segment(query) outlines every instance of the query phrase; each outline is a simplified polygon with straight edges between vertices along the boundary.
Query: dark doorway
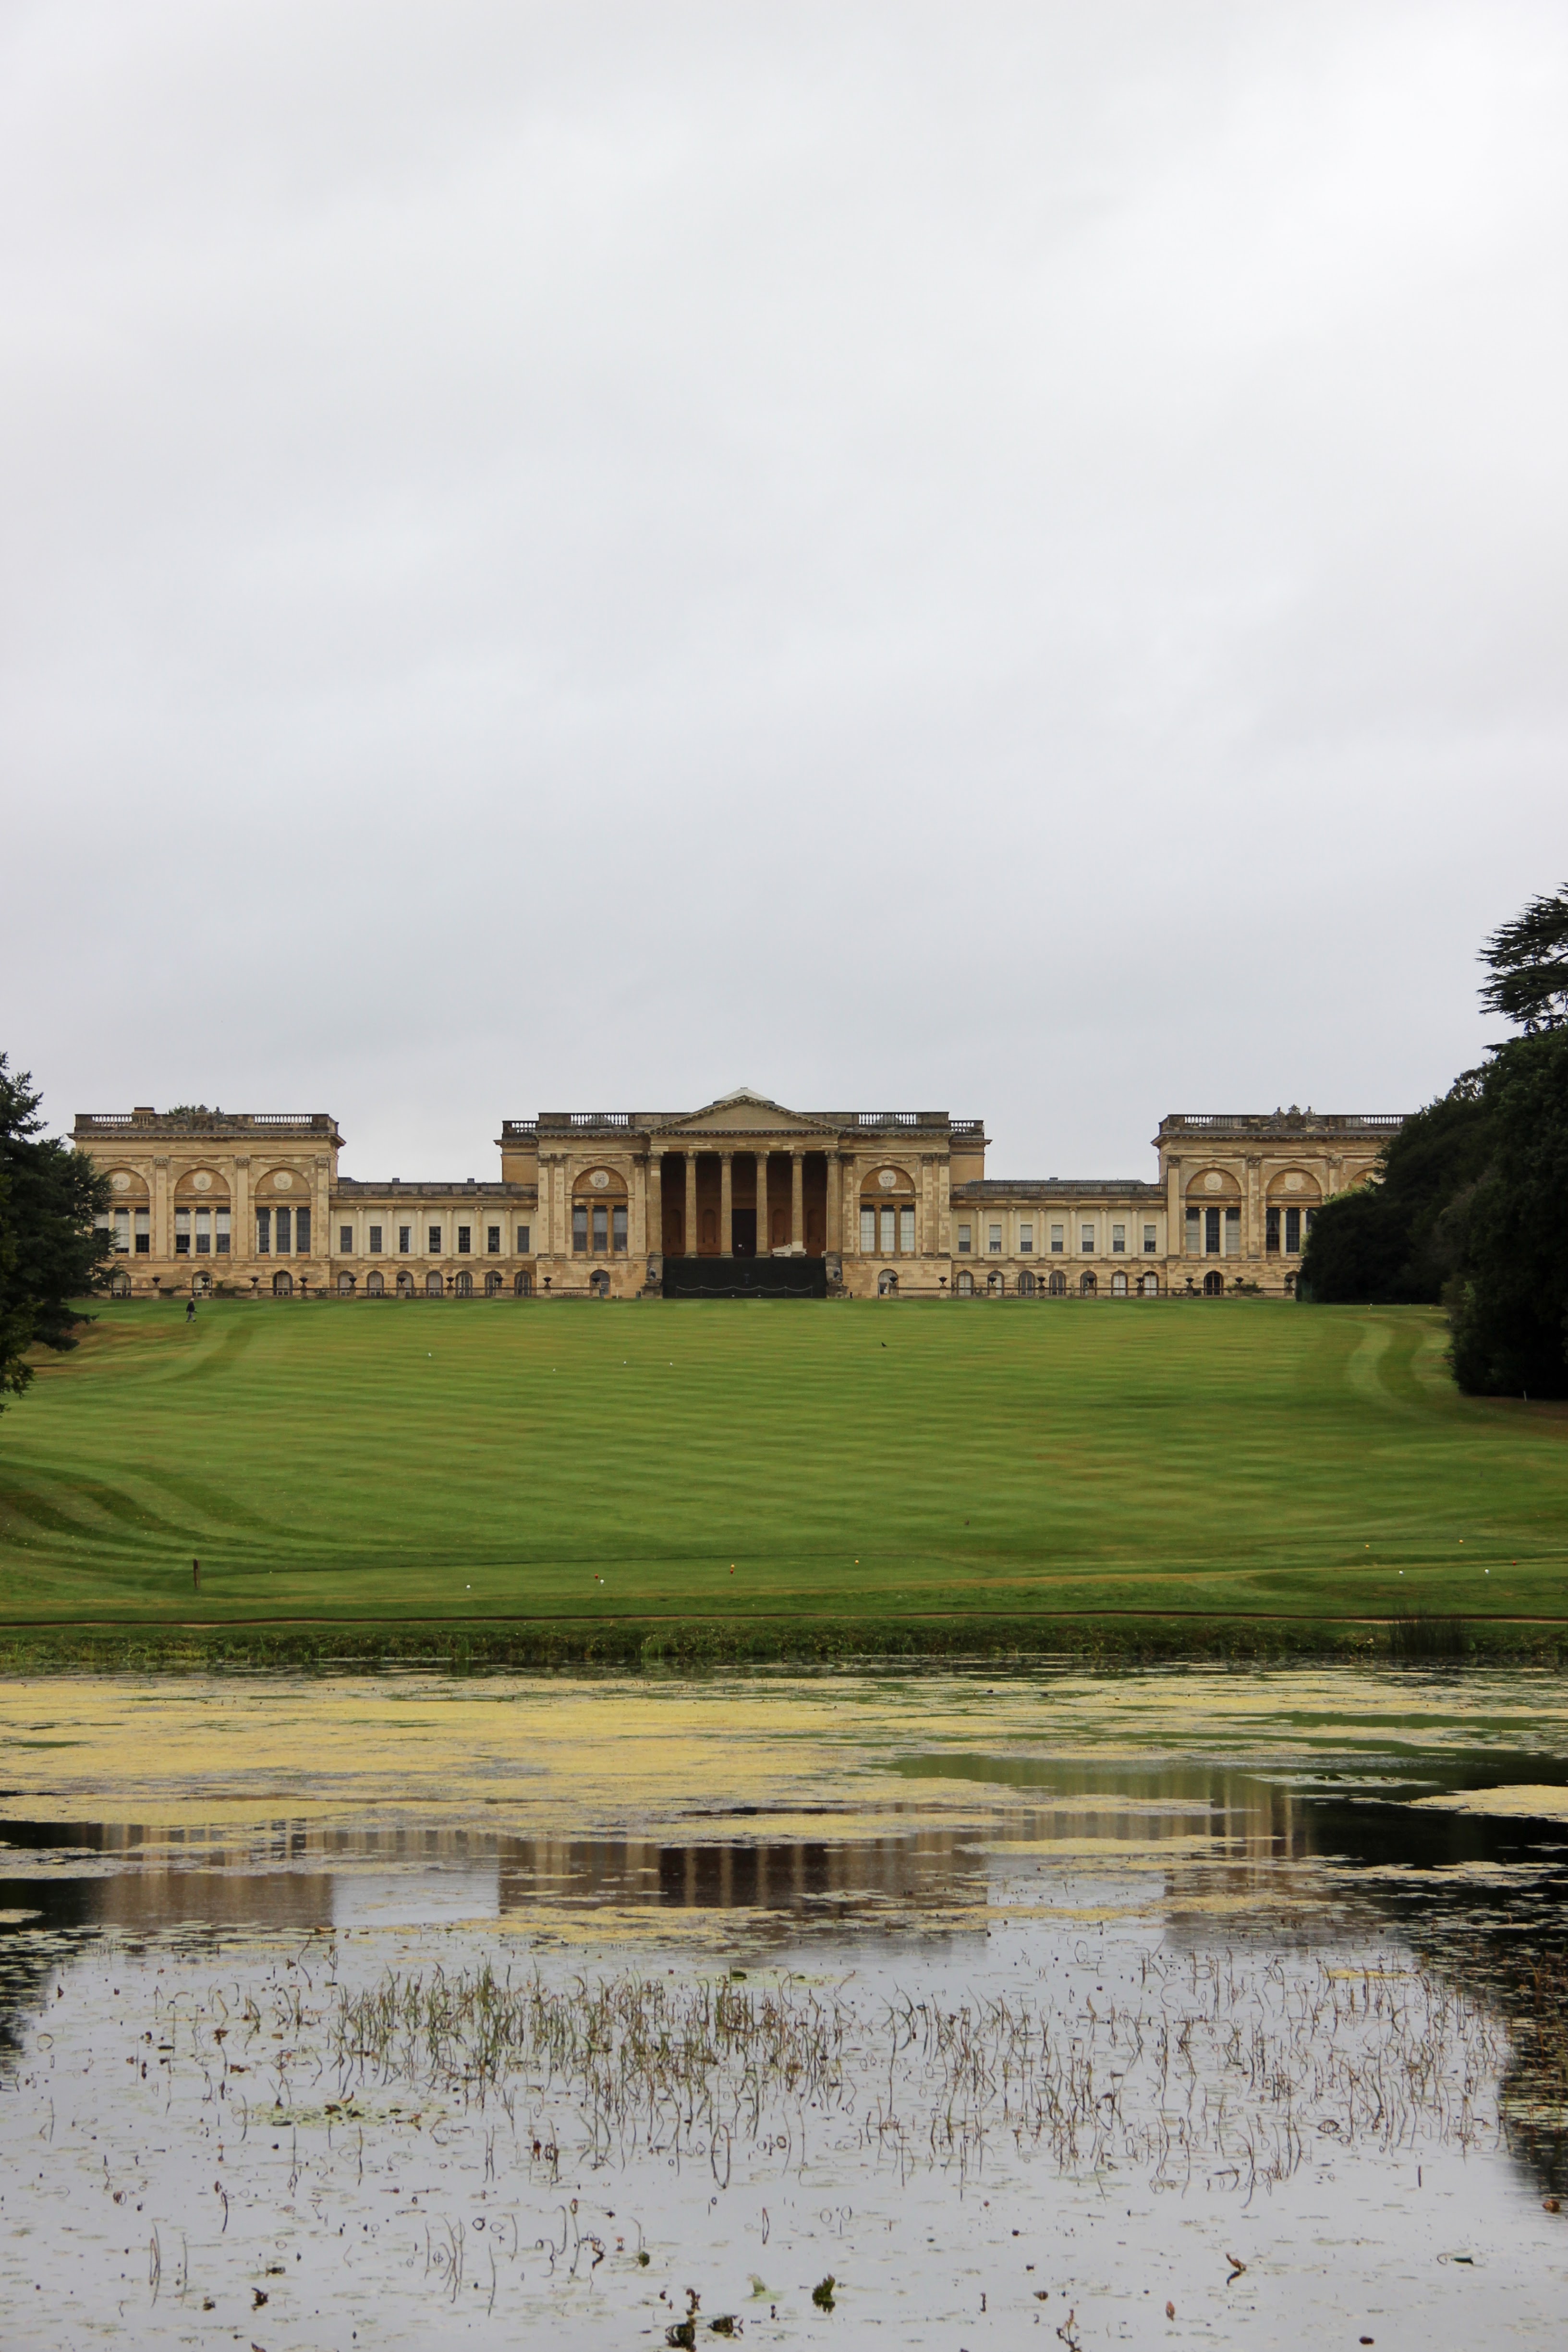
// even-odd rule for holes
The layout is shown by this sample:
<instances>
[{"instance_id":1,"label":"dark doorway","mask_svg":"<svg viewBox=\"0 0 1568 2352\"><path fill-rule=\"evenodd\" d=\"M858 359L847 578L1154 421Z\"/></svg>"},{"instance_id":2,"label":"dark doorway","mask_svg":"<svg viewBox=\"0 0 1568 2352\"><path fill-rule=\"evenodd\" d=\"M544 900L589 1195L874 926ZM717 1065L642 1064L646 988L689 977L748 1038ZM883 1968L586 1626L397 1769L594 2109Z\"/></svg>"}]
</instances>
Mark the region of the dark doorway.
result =
<instances>
[{"instance_id":1,"label":"dark doorway","mask_svg":"<svg viewBox=\"0 0 1568 2352\"><path fill-rule=\"evenodd\" d=\"M736 1206L732 1211L733 1252L736 1256L755 1258L756 1255L756 1215L754 1208L744 1209Z\"/></svg>"}]
</instances>

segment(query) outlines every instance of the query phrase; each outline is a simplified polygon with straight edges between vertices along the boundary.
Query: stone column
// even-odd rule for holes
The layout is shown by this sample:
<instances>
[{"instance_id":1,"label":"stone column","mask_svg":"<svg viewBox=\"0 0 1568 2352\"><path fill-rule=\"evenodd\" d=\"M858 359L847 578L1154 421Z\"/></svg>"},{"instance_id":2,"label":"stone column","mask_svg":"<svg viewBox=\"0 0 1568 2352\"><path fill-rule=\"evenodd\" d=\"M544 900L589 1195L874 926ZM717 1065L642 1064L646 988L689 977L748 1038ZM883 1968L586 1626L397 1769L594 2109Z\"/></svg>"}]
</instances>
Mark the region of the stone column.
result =
<instances>
[{"instance_id":1,"label":"stone column","mask_svg":"<svg viewBox=\"0 0 1568 2352\"><path fill-rule=\"evenodd\" d=\"M755 1155L756 1177L756 1255L760 1257L768 1255L770 1247L768 1216L767 1186L768 1154L765 1149L759 1148Z\"/></svg>"},{"instance_id":2,"label":"stone column","mask_svg":"<svg viewBox=\"0 0 1568 2352\"><path fill-rule=\"evenodd\" d=\"M686 1229L685 1235L685 1255L695 1256L698 1253L697 1192L697 1156L695 1150L689 1148L685 1155Z\"/></svg>"},{"instance_id":3,"label":"stone column","mask_svg":"<svg viewBox=\"0 0 1568 2352\"><path fill-rule=\"evenodd\" d=\"M1167 1255L1173 1259L1180 1258L1184 1253L1184 1225L1180 1159L1173 1158L1168 1162L1167 1174L1168 1229L1167 1239Z\"/></svg>"},{"instance_id":4,"label":"stone column","mask_svg":"<svg viewBox=\"0 0 1568 2352\"><path fill-rule=\"evenodd\" d=\"M234 1160L231 1190L230 1270L235 1270L240 1261L254 1261L255 1246L249 1186L250 1157L247 1154L238 1156Z\"/></svg>"},{"instance_id":5,"label":"stone column","mask_svg":"<svg viewBox=\"0 0 1568 2352\"><path fill-rule=\"evenodd\" d=\"M152 1208L152 1255L154 1262L174 1256L169 1199L169 1158L165 1155L154 1156Z\"/></svg>"},{"instance_id":6,"label":"stone column","mask_svg":"<svg viewBox=\"0 0 1568 2352\"><path fill-rule=\"evenodd\" d=\"M798 1251L804 1244L804 1154L801 1149L794 1148L791 1153L792 1193L791 1211L791 1247Z\"/></svg>"},{"instance_id":7,"label":"stone column","mask_svg":"<svg viewBox=\"0 0 1568 2352\"><path fill-rule=\"evenodd\" d=\"M843 1255L842 1226L843 1191L840 1154L831 1150L826 1155L826 1218L825 1248L828 1253Z\"/></svg>"},{"instance_id":8,"label":"stone column","mask_svg":"<svg viewBox=\"0 0 1568 2352\"><path fill-rule=\"evenodd\" d=\"M733 1255L732 1187L733 1151L726 1150L721 1155L720 1253L727 1257Z\"/></svg>"},{"instance_id":9,"label":"stone column","mask_svg":"<svg viewBox=\"0 0 1568 2352\"><path fill-rule=\"evenodd\" d=\"M663 1253L662 1152L657 1148L650 1153L647 1165L645 1253L649 1255Z\"/></svg>"},{"instance_id":10,"label":"stone column","mask_svg":"<svg viewBox=\"0 0 1568 2352\"><path fill-rule=\"evenodd\" d=\"M1262 1237L1259 1228L1259 1177L1260 1159L1258 1155L1247 1155L1246 1161L1246 1232L1245 1252L1249 1258L1262 1255Z\"/></svg>"},{"instance_id":11,"label":"stone column","mask_svg":"<svg viewBox=\"0 0 1568 2352\"><path fill-rule=\"evenodd\" d=\"M330 1160L326 1155L317 1155L314 1160L312 1244L311 1255L330 1262L333 1252L334 1238L331 1226Z\"/></svg>"},{"instance_id":12,"label":"stone column","mask_svg":"<svg viewBox=\"0 0 1568 2352\"><path fill-rule=\"evenodd\" d=\"M944 1155L937 1164L937 1247L939 1255L947 1259L952 1254L951 1205L951 1165L948 1158Z\"/></svg>"}]
</instances>

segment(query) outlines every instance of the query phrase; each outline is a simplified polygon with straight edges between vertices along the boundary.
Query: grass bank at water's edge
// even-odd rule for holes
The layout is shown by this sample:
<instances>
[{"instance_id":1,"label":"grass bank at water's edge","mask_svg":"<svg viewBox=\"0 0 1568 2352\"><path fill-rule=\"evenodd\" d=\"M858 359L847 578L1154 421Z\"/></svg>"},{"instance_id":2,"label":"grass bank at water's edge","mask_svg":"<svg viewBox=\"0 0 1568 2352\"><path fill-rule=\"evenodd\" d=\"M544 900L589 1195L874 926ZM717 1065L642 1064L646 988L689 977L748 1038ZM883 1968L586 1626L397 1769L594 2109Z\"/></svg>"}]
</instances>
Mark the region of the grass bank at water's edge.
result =
<instances>
[{"instance_id":1,"label":"grass bank at water's edge","mask_svg":"<svg viewBox=\"0 0 1568 2352\"><path fill-rule=\"evenodd\" d=\"M1319 1309L1258 1302L579 1305L477 1301L208 1305L189 1328L177 1307L110 1305L74 1355L44 1361L32 1392L0 1417L0 1663L702 1664L777 1659L1235 1656L1385 1652L1458 1618L1477 1654L1558 1657L1568 1642L1568 1415L1459 1398L1446 1372L1442 1320L1426 1310Z\"/></svg>"}]
</instances>

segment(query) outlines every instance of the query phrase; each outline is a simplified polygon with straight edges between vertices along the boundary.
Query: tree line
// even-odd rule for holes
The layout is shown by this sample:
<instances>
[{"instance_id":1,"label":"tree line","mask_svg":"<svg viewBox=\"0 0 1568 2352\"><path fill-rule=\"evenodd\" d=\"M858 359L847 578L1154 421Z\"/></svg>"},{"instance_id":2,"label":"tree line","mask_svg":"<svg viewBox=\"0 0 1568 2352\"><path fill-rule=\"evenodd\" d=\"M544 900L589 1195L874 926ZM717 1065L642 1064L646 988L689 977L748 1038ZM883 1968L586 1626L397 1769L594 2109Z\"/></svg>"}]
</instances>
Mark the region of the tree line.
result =
<instances>
[{"instance_id":1,"label":"tree line","mask_svg":"<svg viewBox=\"0 0 1568 2352\"><path fill-rule=\"evenodd\" d=\"M36 1344L64 1350L77 1344L76 1328L82 1319L75 1304L100 1285L110 1252L108 1235L96 1224L110 1204L110 1185L85 1153L42 1134L41 1097L27 1073L11 1073L5 1055L0 1053L0 1408L8 1394L20 1394L33 1377L26 1354Z\"/></svg>"},{"instance_id":2,"label":"tree line","mask_svg":"<svg viewBox=\"0 0 1568 2352\"><path fill-rule=\"evenodd\" d=\"M1374 1182L1327 1202L1314 1219L1298 1286L1303 1297L1327 1303L1442 1303L1449 1312L1454 1372L1460 1387L1472 1394L1568 1396L1568 886L1554 895L1536 898L1489 939L1480 953L1489 975L1480 991L1483 1005L1516 1024L1519 1033L1489 1048L1485 1063L1460 1075L1445 1095L1406 1120L1383 1153Z\"/></svg>"}]
</instances>

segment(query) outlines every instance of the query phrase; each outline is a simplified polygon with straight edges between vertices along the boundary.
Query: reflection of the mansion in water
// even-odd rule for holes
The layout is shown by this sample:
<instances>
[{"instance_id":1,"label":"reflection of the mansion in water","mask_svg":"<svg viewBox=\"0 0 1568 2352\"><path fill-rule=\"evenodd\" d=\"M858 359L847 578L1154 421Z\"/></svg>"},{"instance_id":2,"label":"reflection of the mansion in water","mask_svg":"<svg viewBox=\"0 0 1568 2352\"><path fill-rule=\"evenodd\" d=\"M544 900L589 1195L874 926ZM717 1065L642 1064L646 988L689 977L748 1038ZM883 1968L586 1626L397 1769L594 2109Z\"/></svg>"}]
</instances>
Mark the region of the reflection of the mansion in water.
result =
<instances>
[{"instance_id":1,"label":"reflection of the mansion in water","mask_svg":"<svg viewBox=\"0 0 1568 2352\"><path fill-rule=\"evenodd\" d=\"M152 1110L78 1117L73 1139L110 1177L113 1286L128 1295L234 1289L247 1296L419 1297L654 1296L735 1287L863 1296L1097 1297L1237 1287L1289 1290L1316 1206L1368 1176L1398 1118L1313 1114L1169 1115L1158 1128L1156 1180L998 1179L987 1175L985 1123L937 1112L797 1112L744 1089L690 1112L559 1112L502 1122L500 1181L406 1182L340 1176L342 1137L332 1116Z\"/></svg>"},{"instance_id":2,"label":"reflection of the mansion in water","mask_svg":"<svg viewBox=\"0 0 1568 2352\"><path fill-rule=\"evenodd\" d=\"M1221 1864L1232 1893L1249 1868L1264 1874L1312 1857L1318 1846L1313 1810L1290 1791L1247 1776L1178 1770L1108 1800L1103 1776L1077 1787L1061 1775L1044 1801L987 1804L978 1790L972 1816L934 1818L916 1802L879 1808L876 1822L812 1832L801 1823L695 1826L680 1836L520 1836L458 1826L374 1828L280 1822L262 1829L0 1823L0 1912L39 1916L43 1925L136 1933L181 1928L258 1933L495 1923L548 1933L574 1918L612 1934L616 1916L713 1913L762 1937L849 1927L873 1933L983 1927L999 1882L1044 1869L1091 1889L1134 1873L1143 1898L1170 1902ZM1431 1830L1449 1839L1463 1826L1446 1815Z\"/></svg>"}]
</instances>

